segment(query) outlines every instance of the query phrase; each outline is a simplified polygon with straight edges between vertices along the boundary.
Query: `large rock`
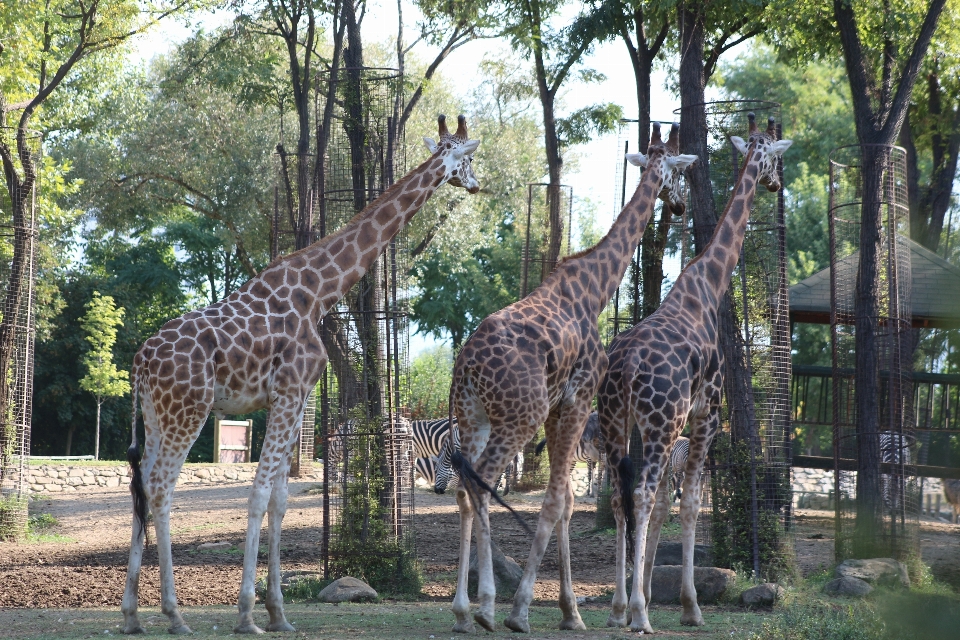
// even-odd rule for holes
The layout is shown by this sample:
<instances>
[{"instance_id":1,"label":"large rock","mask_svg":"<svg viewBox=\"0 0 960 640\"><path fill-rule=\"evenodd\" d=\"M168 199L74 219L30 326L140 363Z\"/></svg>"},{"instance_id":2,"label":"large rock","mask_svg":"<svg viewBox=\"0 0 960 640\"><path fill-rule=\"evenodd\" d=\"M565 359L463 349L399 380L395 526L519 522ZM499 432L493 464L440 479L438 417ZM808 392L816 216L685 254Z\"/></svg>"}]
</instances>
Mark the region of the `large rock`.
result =
<instances>
[{"instance_id":1,"label":"large rock","mask_svg":"<svg viewBox=\"0 0 960 640\"><path fill-rule=\"evenodd\" d=\"M697 594L697 600L699 604L707 604L716 602L733 584L737 575L732 570L709 567L694 567L694 583ZM651 583L651 602L663 604L679 602L682 577L682 567L675 565L654 566Z\"/></svg>"},{"instance_id":2,"label":"large rock","mask_svg":"<svg viewBox=\"0 0 960 640\"><path fill-rule=\"evenodd\" d=\"M873 589L870 584L858 578L844 576L830 581L824 585L824 592L830 595L840 595L856 597L863 597L869 594Z\"/></svg>"},{"instance_id":3,"label":"large rock","mask_svg":"<svg viewBox=\"0 0 960 640\"><path fill-rule=\"evenodd\" d=\"M504 555L502 550L491 540L493 568L495 587L497 594L506 597L513 597L520 583L524 571L513 558ZM472 546L470 555L468 581L468 594L475 596L478 588L478 564L476 547Z\"/></svg>"},{"instance_id":4,"label":"large rock","mask_svg":"<svg viewBox=\"0 0 960 640\"><path fill-rule=\"evenodd\" d=\"M658 546L654 562L655 565L682 565L682 543L678 542L661 542ZM707 545L701 545L697 544L694 549L694 567L704 567L713 565L712 547Z\"/></svg>"},{"instance_id":5,"label":"large rock","mask_svg":"<svg viewBox=\"0 0 960 640\"><path fill-rule=\"evenodd\" d=\"M852 559L843 561L834 571L837 578L847 577L860 579L875 586L906 587L910 586L909 576L905 565L891 558L877 558L873 559Z\"/></svg>"},{"instance_id":6,"label":"large rock","mask_svg":"<svg viewBox=\"0 0 960 640\"><path fill-rule=\"evenodd\" d=\"M352 602L370 601L378 599L378 595L376 591L368 585L362 581L352 577L346 576L335 581L322 590L318 596L319 601L329 603Z\"/></svg>"},{"instance_id":7,"label":"large rock","mask_svg":"<svg viewBox=\"0 0 960 640\"><path fill-rule=\"evenodd\" d=\"M216 541L214 542L203 543L197 546L197 551L225 551L230 549L234 546L231 542L223 541Z\"/></svg>"},{"instance_id":8,"label":"large rock","mask_svg":"<svg viewBox=\"0 0 960 640\"><path fill-rule=\"evenodd\" d=\"M741 593L741 601L744 605L751 606L771 606L778 600L782 599L784 593L784 589L775 583L764 583L748 589Z\"/></svg>"}]
</instances>

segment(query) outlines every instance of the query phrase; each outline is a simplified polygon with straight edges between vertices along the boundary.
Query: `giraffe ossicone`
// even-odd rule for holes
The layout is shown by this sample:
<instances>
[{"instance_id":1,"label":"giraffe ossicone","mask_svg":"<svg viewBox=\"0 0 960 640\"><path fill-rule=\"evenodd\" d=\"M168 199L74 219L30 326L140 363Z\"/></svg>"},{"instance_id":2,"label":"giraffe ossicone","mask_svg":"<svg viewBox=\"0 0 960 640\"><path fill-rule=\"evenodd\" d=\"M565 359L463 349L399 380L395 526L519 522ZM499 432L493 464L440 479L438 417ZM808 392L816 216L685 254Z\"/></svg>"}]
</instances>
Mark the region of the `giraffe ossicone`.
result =
<instances>
[{"instance_id":1,"label":"giraffe ossicone","mask_svg":"<svg viewBox=\"0 0 960 640\"><path fill-rule=\"evenodd\" d=\"M684 425L690 423L689 448L683 475L680 509L683 546L683 560L681 594L682 624L698 626L703 624L693 580L694 531L700 507L701 474L706 454L718 427L723 381L723 354L718 343L718 311L740 253L757 183L780 189L777 160L791 142L777 140L773 122L764 133L758 130L750 113L750 135L744 162L734 192L707 246L682 272L659 308L639 324L616 337L608 349L609 364L598 394L598 413L613 491L611 505L617 524L615 593L607 626L628 625L633 631L653 633L648 614L654 558L662 525L669 512L666 467ZM635 491L631 489L635 470L628 454L630 433L636 424L643 439L643 461ZM633 542L634 570L628 614L625 577L628 540ZM634 523L634 496L640 502L635 511L639 519Z\"/></svg>"},{"instance_id":2,"label":"giraffe ossicone","mask_svg":"<svg viewBox=\"0 0 960 640\"><path fill-rule=\"evenodd\" d=\"M171 633L191 633L179 612L175 595L170 524L171 499L181 466L209 414L241 414L268 407L269 411L261 454L248 503L248 522L238 606L237 633L261 633L253 618L254 592L261 526L265 514L269 512L267 593L264 601L270 619L267 631L295 631L285 618L280 583L280 531L287 500L287 479L307 396L315 386L328 360L317 323L364 274L397 234L445 181L476 194L480 186L471 168L472 156L480 141L468 139L464 116L460 116L457 133L449 133L442 115L438 118L439 136L428 159L397 182L338 231L301 250L278 259L232 294L212 305L171 320L141 346L131 368L133 410L132 443L128 452L134 508L130 555L122 607L125 633L144 633L138 617L138 591L144 544L147 506L153 512L161 583L161 610L169 617ZM138 396L144 420L145 441L142 461L136 437Z\"/></svg>"},{"instance_id":3,"label":"giraffe ossicone","mask_svg":"<svg viewBox=\"0 0 960 640\"><path fill-rule=\"evenodd\" d=\"M679 205L675 190L662 188L668 178L679 183L679 173L692 159L666 162L677 155L674 147L663 142L656 124L646 155L647 167L634 194L598 245L562 260L553 271L529 296L485 318L461 349L454 366L451 389L451 414L457 414L461 454L456 461L462 472L457 497L460 512L461 534L457 589L452 608L456 618L454 632L472 632L475 621L487 630L493 631L495 591L490 540L489 507L491 493L479 490L473 472L488 486L502 473L508 462L544 425L550 456L550 476L531 550L510 616L503 622L511 630L529 632L528 613L538 569L552 531L556 529L560 562L560 629L583 629L570 574L569 523L575 505L569 467L590 412L590 405L607 364L596 320L617 289L659 198L664 198L671 207ZM480 607L471 621L467 582L474 517L477 523L478 593ZM449 437L440 462L449 457L453 439ZM678 128L675 124L670 138L676 140Z\"/></svg>"}]
</instances>

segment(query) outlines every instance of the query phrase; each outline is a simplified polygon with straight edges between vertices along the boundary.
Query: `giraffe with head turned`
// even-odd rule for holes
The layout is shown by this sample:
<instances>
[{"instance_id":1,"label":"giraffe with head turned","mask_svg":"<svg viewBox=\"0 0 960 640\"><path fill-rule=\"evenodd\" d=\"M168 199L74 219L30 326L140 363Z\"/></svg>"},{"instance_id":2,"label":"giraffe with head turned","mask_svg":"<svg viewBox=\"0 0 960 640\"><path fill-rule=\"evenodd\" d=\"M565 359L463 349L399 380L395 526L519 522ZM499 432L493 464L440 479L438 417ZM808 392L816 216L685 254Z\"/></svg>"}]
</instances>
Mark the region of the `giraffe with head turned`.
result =
<instances>
[{"instance_id":1,"label":"giraffe with head turned","mask_svg":"<svg viewBox=\"0 0 960 640\"><path fill-rule=\"evenodd\" d=\"M122 603L125 633L144 633L137 614L139 575L142 561L147 507L153 513L161 581L161 609L169 617L171 633L190 633L179 612L175 596L170 529L171 499L180 468L209 414L241 414L268 407L269 411L264 441L248 505L248 519L236 633L261 633L253 618L254 589L261 525L265 513L269 513L266 609L269 614L268 631L295 631L285 618L280 583L280 532L287 499L287 480L306 398L317 382L328 359L317 326L323 316L357 283L397 234L440 186L447 182L476 194L480 187L470 165L479 140L469 140L464 116L460 116L458 130L451 135L440 115L438 140L423 139L432 155L375 200L337 232L301 250L277 260L235 292L219 302L166 323L157 334L146 341L135 356L131 372L134 423L133 441L127 455L133 471L134 521L126 585ZM145 440L142 462L136 438L138 394L144 421Z\"/></svg>"},{"instance_id":2,"label":"giraffe with head turned","mask_svg":"<svg viewBox=\"0 0 960 640\"><path fill-rule=\"evenodd\" d=\"M659 197L676 211L684 207L679 185L680 174L696 157L677 154L679 127L675 124L665 144L656 123L647 154L631 154L627 159L646 168L636 191L607 234L595 247L563 259L538 288L525 298L485 318L464 345L456 360L451 387L451 410L458 418L461 454L449 452L453 438L448 438L445 452L460 470L461 483L457 495L461 519L461 540L457 591L453 604L456 632L473 631L467 585L472 526L476 517L480 607L473 620L491 632L494 628L494 588L489 520L489 492L475 490L496 480L512 457L533 438L540 424L544 424L550 456L550 477L530 555L506 626L516 631L529 632L528 613L537 572L552 531L556 529L560 557L562 629L585 629L578 611L570 574L568 526L574 505L573 489L569 481L571 462L607 361L598 336L598 317L618 287Z\"/></svg>"},{"instance_id":3,"label":"giraffe with head turned","mask_svg":"<svg viewBox=\"0 0 960 640\"><path fill-rule=\"evenodd\" d=\"M652 633L647 611L654 557L662 525L669 510L666 467L673 447L685 424L689 422L691 431L680 506L683 552L681 599L683 610L681 624L703 625L693 581L694 532L700 504L700 477L707 450L718 428L721 396L723 355L718 343L718 308L740 254L750 210L758 183L775 192L780 188L776 162L792 141L777 139L772 117L766 131L758 130L753 113L749 113L749 142L735 136L730 138L745 160L732 196L706 248L683 270L658 310L637 325L616 337L608 350L609 365L597 397L602 437L614 490L611 501L617 524L616 585L608 627L627 624L625 579L627 542L634 526L634 492L638 499L633 583L630 602L631 630ZM627 451L632 425L637 424L643 439L643 463L635 492L631 491L634 473Z\"/></svg>"}]
</instances>

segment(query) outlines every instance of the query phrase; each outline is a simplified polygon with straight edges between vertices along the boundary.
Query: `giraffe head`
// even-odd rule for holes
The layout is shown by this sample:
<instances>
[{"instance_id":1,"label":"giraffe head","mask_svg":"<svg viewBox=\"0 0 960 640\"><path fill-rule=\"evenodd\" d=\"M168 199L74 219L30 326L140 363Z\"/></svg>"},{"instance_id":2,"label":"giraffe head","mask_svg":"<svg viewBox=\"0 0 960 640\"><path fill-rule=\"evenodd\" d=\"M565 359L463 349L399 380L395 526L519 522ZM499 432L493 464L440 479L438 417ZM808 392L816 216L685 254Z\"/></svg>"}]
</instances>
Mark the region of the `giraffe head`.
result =
<instances>
[{"instance_id":1,"label":"giraffe head","mask_svg":"<svg viewBox=\"0 0 960 640\"><path fill-rule=\"evenodd\" d=\"M754 112L749 112L748 116L749 124L749 136L746 142L741 138L735 135L730 137L731 142L744 157L749 157L749 151L752 147L755 153L759 155L759 171L758 182L763 185L771 192L777 192L781 187L777 169L777 160L792 144L791 140L777 140L775 119L770 116L766 131L760 131L756 125Z\"/></svg>"},{"instance_id":2,"label":"giraffe head","mask_svg":"<svg viewBox=\"0 0 960 640\"><path fill-rule=\"evenodd\" d=\"M465 189L472 194L477 193L480 188L479 183L473 172L471 165L473 154L479 145L481 141L468 139L465 116L458 116L458 130L452 135L447 128L445 115L439 115L438 119L439 131L438 141L425 137L424 142L432 154L441 156L444 160L445 176L441 183L446 182Z\"/></svg>"},{"instance_id":3,"label":"giraffe head","mask_svg":"<svg viewBox=\"0 0 960 640\"><path fill-rule=\"evenodd\" d=\"M659 198L667 204L674 215L681 215L685 209L685 199L680 179L684 171L698 158L694 155L679 154L679 126L676 122L672 124L668 140L665 144L661 138L659 122L653 122L652 127L652 134L647 153L627 154L626 159L632 164L646 168L650 168L656 161L661 163L662 182Z\"/></svg>"}]
</instances>

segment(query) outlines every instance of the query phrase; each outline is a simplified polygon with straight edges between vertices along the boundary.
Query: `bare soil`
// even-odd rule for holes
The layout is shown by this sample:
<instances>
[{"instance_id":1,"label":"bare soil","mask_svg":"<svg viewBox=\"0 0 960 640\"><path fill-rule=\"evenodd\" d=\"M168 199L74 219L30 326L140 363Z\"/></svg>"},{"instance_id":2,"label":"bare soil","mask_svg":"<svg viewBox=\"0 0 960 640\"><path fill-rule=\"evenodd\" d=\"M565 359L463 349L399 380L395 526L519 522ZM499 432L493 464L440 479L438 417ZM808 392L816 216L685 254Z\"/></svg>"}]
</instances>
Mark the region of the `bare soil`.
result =
<instances>
[{"instance_id":1,"label":"bare soil","mask_svg":"<svg viewBox=\"0 0 960 640\"><path fill-rule=\"evenodd\" d=\"M131 503L128 491L121 488L47 497L32 504L32 513L50 513L58 522L41 540L27 543L0 543L0 607L59 608L119 608L123 590L131 533ZM236 604L241 573L249 484L180 487L175 493L171 527L178 601L184 606ZM424 596L448 603L454 592L459 539L459 522L454 495L437 496L425 490L417 490L415 522L418 554L425 574ZM577 596L600 596L612 591L614 538L609 532L594 532L595 515L593 501L578 501L571 525L571 562ZM288 510L284 521L281 559L283 570L317 570L320 563L322 499L307 482L291 482ZM830 567L833 561L833 520L829 512L805 511L798 512L795 542L801 572L806 576ZM921 534L923 557L937 578L960 589L960 526L925 521ZM493 507L490 521L502 551L524 565L531 540L504 509ZM558 572L555 542L551 542L539 571L535 599L554 603L558 596ZM155 547L151 545L145 554L140 591L141 605L159 606L159 580ZM511 493L508 500L534 529L541 500L540 495ZM223 552L204 552L197 549L199 544L226 540L239 547ZM664 540L678 539L679 527L665 527ZM265 572L266 555L261 553L261 572ZM267 542L263 528L261 546Z\"/></svg>"}]
</instances>

